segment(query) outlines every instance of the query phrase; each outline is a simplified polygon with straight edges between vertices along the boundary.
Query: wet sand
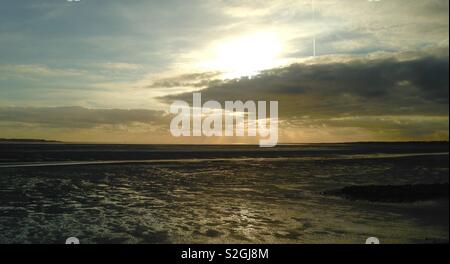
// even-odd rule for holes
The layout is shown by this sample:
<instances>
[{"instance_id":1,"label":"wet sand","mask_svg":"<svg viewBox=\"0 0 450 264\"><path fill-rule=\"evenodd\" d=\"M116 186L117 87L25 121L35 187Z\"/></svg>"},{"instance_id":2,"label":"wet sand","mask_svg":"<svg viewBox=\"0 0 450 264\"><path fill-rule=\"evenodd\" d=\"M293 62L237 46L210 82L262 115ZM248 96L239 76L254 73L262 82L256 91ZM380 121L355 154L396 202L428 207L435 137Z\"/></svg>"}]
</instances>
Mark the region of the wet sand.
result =
<instances>
[{"instance_id":1,"label":"wet sand","mask_svg":"<svg viewBox=\"0 0 450 264\"><path fill-rule=\"evenodd\" d=\"M9 150L4 148L0 151L4 167L0 169L0 243L63 243L68 236L76 236L84 243L363 243L368 236L376 236L384 243L435 243L448 242L448 198L409 202L389 202L354 200L322 194L328 190L341 189L347 186L429 184L448 183L448 145L418 145L396 144L380 146L342 145L327 145L283 146L279 149L261 151L249 146L225 147L177 146L166 149L160 146L72 146L43 146L23 146ZM76 164L53 166L19 166L29 162L54 163L69 161ZM114 162L108 163L107 157L115 157Z\"/></svg>"}]
</instances>

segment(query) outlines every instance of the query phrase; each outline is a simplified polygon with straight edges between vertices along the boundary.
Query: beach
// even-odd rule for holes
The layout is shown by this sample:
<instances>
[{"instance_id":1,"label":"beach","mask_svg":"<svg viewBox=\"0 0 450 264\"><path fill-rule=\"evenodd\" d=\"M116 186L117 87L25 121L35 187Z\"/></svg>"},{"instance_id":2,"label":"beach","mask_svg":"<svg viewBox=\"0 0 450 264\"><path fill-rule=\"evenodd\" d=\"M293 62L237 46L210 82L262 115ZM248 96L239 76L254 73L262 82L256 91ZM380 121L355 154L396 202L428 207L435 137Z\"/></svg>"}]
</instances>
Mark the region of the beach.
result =
<instances>
[{"instance_id":1,"label":"beach","mask_svg":"<svg viewBox=\"0 0 450 264\"><path fill-rule=\"evenodd\" d=\"M352 186L387 185L448 184L448 142L419 143L291 144L267 149L246 145L213 146L191 145L113 145L41 143L31 144L0 144L0 243L63 243L67 237L78 237L82 243L350 243L363 244L368 237L378 237L382 243L448 243L449 203L448 197L401 202L371 201L324 194L328 191Z\"/></svg>"}]
</instances>

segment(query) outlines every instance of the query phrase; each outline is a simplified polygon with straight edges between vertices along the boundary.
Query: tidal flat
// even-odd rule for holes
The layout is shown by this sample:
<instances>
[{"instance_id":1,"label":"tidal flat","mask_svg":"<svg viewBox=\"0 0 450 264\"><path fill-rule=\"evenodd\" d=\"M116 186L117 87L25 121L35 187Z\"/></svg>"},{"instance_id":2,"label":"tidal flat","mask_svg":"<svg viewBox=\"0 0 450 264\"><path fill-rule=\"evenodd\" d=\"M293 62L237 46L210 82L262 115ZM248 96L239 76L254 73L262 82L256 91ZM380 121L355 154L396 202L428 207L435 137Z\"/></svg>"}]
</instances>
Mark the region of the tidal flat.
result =
<instances>
[{"instance_id":1,"label":"tidal flat","mask_svg":"<svg viewBox=\"0 0 450 264\"><path fill-rule=\"evenodd\" d=\"M67 237L75 236L83 243L352 243L361 244L370 236L378 237L382 243L448 243L449 211L448 196L407 202L390 202L348 199L339 196L323 194L328 190L342 189L349 186L386 185L448 184L448 143L331 144L282 145L271 149L261 149L256 146L205 146L41 144L0 144L0 243L63 243Z\"/></svg>"}]
</instances>

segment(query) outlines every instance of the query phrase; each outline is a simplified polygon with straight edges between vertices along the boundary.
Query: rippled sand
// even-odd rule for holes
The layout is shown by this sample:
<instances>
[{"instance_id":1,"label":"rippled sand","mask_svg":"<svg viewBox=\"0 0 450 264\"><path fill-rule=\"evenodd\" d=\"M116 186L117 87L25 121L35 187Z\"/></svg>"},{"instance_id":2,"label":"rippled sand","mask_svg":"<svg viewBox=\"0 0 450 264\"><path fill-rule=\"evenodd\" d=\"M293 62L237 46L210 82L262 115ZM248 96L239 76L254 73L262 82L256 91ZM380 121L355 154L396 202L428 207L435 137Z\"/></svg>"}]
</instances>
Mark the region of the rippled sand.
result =
<instances>
[{"instance_id":1,"label":"rippled sand","mask_svg":"<svg viewBox=\"0 0 450 264\"><path fill-rule=\"evenodd\" d=\"M448 154L435 155L420 155L363 157L359 156L328 159L314 158L283 158L277 159L259 158L177 161L159 161L130 164L95 164L85 165L0 168L0 243L63 243L67 237L76 236L84 243L294 243L363 243L368 236L376 236L384 243L448 242L448 200L392 204L351 201L336 197L325 196L321 194L324 190L350 185L365 184L400 184L448 182Z\"/></svg>"}]
</instances>

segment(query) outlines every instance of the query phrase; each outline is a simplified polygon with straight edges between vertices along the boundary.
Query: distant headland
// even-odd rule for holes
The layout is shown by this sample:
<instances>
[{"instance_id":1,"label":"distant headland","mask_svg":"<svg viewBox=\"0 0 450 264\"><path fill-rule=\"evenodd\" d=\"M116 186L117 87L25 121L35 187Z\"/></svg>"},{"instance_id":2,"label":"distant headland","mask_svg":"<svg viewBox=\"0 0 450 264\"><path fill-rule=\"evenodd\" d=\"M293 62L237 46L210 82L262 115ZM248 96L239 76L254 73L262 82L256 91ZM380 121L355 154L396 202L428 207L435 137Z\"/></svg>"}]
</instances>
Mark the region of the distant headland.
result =
<instances>
[{"instance_id":1,"label":"distant headland","mask_svg":"<svg viewBox=\"0 0 450 264\"><path fill-rule=\"evenodd\" d=\"M53 140L35 139L14 139L4 138L0 138L0 143L63 143L60 141Z\"/></svg>"}]
</instances>

